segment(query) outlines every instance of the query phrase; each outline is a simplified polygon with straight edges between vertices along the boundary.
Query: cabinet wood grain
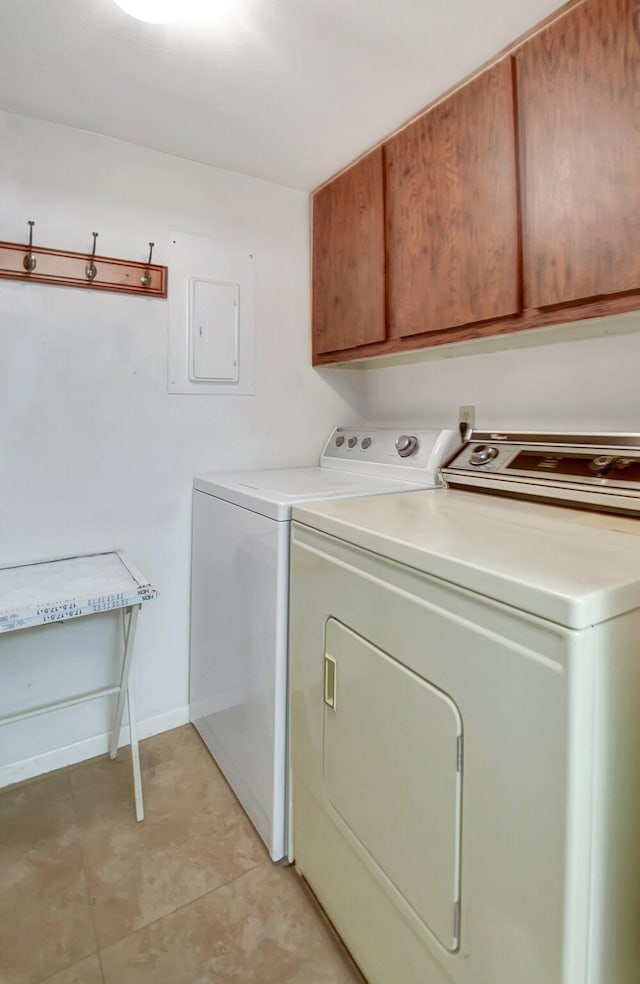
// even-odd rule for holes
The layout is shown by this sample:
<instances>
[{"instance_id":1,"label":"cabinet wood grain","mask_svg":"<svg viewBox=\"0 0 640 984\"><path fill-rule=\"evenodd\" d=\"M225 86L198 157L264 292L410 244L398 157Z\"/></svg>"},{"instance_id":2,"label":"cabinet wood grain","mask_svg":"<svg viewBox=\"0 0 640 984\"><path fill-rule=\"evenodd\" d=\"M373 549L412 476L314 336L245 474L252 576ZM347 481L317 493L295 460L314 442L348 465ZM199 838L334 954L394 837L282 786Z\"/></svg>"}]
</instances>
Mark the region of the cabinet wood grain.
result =
<instances>
[{"instance_id":1,"label":"cabinet wood grain","mask_svg":"<svg viewBox=\"0 0 640 984\"><path fill-rule=\"evenodd\" d=\"M640 0L587 0L528 41L516 54L522 167L524 306L539 308L640 289Z\"/></svg>"},{"instance_id":2,"label":"cabinet wood grain","mask_svg":"<svg viewBox=\"0 0 640 984\"><path fill-rule=\"evenodd\" d=\"M378 148L317 192L313 200L313 299L312 308L314 361L318 355L384 340L386 332L385 324L384 219L382 149Z\"/></svg>"},{"instance_id":3,"label":"cabinet wood grain","mask_svg":"<svg viewBox=\"0 0 640 984\"><path fill-rule=\"evenodd\" d=\"M414 122L385 145L388 320L390 335L395 338L438 331L515 314L520 309L518 206L513 66L510 57L494 65Z\"/></svg>"}]
</instances>

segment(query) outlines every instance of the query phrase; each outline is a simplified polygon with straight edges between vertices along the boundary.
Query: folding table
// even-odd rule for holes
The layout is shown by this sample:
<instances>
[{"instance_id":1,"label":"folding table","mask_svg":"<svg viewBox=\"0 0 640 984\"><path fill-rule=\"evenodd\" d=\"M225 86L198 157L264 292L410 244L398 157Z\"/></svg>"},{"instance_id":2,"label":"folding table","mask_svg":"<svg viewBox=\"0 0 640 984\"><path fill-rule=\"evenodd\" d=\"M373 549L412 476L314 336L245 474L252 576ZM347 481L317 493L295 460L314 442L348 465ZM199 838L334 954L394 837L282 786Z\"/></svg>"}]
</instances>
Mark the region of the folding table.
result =
<instances>
[{"instance_id":1,"label":"folding table","mask_svg":"<svg viewBox=\"0 0 640 984\"><path fill-rule=\"evenodd\" d=\"M0 725L6 724L117 693L117 699L109 745L110 758L116 758L126 699L130 731L136 817L139 822L144 819L142 787L132 677L132 659L138 613L143 602L156 598L157 592L120 550L44 560L32 563L0 567L0 634L121 608L124 640L119 684L1 716Z\"/></svg>"}]
</instances>

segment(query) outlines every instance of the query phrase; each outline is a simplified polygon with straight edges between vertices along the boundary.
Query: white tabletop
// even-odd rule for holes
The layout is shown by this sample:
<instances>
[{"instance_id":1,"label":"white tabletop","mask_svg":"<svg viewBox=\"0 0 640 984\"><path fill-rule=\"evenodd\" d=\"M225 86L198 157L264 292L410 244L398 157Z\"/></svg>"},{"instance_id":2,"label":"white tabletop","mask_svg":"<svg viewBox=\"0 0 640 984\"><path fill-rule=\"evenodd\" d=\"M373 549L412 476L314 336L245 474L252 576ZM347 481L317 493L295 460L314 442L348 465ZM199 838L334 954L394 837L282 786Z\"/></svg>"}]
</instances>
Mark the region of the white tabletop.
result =
<instances>
[{"instance_id":1,"label":"white tabletop","mask_svg":"<svg viewBox=\"0 0 640 984\"><path fill-rule=\"evenodd\" d=\"M153 599L158 594L144 576L118 550L94 554L51 559L0 568L0 633L138 604Z\"/></svg>"}]
</instances>

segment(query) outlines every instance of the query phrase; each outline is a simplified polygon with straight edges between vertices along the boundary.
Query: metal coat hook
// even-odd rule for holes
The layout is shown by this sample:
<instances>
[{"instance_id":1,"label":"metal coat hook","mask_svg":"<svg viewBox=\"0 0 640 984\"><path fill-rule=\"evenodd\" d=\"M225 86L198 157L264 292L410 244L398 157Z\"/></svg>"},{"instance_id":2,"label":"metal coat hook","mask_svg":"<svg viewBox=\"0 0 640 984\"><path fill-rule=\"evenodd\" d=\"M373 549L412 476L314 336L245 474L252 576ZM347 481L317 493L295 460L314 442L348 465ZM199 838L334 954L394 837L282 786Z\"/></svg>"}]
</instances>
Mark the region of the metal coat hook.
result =
<instances>
[{"instance_id":1,"label":"metal coat hook","mask_svg":"<svg viewBox=\"0 0 640 984\"><path fill-rule=\"evenodd\" d=\"M28 251L23 260L23 268L29 273L36 269L36 258L32 252L32 243L34 220L28 220L29 230L29 238Z\"/></svg>"},{"instance_id":2,"label":"metal coat hook","mask_svg":"<svg viewBox=\"0 0 640 984\"><path fill-rule=\"evenodd\" d=\"M140 277L140 281L143 287L147 288L151 285L152 279L152 274L150 270L146 269ZM155 244L154 242L149 242L149 256L147 262L148 267L151 263L152 255Z\"/></svg>"},{"instance_id":3,"label":"metal coat hook","mask_svg":"<svg viewBox=\"0 0 640 984\"><path fill-rule=\"evenodd\" d=\"M98 232L93 232L93 248L89 264L85 268L85 275L90 281L94 280L97 275L97 268L95 263L96 247L96 241L98 236Z\"/></svg>"}]
</instances>

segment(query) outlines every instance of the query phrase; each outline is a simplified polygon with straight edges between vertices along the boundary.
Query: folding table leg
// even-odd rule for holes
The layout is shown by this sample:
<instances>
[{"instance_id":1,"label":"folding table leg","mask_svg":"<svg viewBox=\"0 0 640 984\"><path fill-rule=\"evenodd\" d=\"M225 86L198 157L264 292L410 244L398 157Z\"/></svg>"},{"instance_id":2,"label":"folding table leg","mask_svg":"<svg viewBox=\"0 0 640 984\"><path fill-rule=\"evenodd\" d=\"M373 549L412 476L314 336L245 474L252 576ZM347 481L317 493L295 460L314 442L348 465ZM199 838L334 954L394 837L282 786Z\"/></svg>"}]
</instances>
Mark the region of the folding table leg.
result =
<instances>
[{"instance_id":1,"label":"folding table leg","mask_svg":"<svg viewBox=\"0 0 640 984\"><path fill-rule=\"evenodd\" d=\"M113 730L111 734L109 748L110 758L115 759L117 753L126 696L129 679L134 641L138 615L141 605L135 605L123 610L123 625L126 625L124 655L117 702L114 719ZM125 622L125 614L128 614L128 621Z\"/></svg>"},{"instance_id":2,"label":"folding table leg","mask_svg":"<svg viewBox=\"0 0 640 984\"><path fill-rule=\"evenodd\" d=\"M127 697L128 714L131 742L131 752L134 786L136 818L138 822L144 820L144 811L141 772L137 731L134 694L133 685L133 673L129 674Z\"/></svg>"}]
</instances>

